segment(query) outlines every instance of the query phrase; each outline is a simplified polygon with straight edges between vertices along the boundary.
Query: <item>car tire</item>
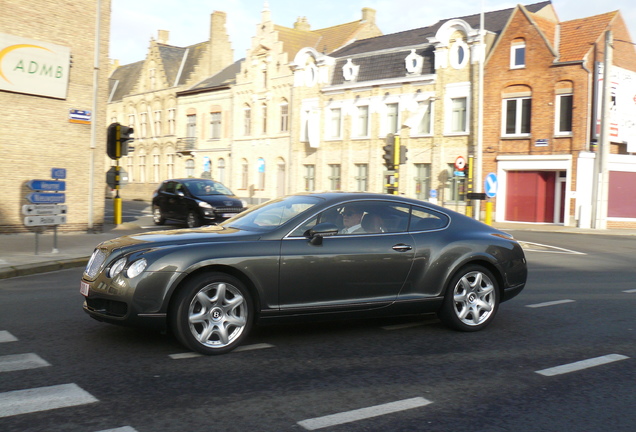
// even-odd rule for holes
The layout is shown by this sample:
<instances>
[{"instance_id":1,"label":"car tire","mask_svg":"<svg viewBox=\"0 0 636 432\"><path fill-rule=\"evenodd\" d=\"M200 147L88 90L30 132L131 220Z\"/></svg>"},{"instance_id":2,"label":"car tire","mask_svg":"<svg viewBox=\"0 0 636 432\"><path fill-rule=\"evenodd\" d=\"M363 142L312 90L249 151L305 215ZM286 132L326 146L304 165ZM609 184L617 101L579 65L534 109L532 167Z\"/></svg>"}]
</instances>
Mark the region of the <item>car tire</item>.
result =
<instances>
[{"instance_id":1,"label":"car tire","mask_svg":"<svg viewBox=\"0 0 636 432\"><path fill-rule=\"evenodd\" d=\"M163 216L161 210L159 206L153 206L152 212L153 218L154 223L157 225L161 225L165 224L166 219Z\"/></svg>"},{"instance_id":2,"label":"car tire","mask_svg":"<svg viewBox=\"0 0 636 432\"><path fill-rule=\"evenodd\" d=\"M178 340L185 346L197 352L207 355L225 354L240 345L251 329L254 318L253 313L254 309L251 296L243 284L235 277L222 273L202 273L189 280L177 295L169 316L172 331Z\"/></svg>"},{"instance_id":3,"label":"car tire","mask_svg":"<svg viewBox=\"0 0 636 432\"><path fill-rule=\"evenodd\" d=\"M443 304L438 314L441 321L448 326L457 330L470 332L481 330L491 323L495 316L500 302L498 282L491 272L481 265L469 265L459 270L451 279L447 288Z\"/></svg>"},{"instance_id":4,"label":"car tire","mask_svg":"<svg viewBox=\"0 0 636 432\"><path fill-rule=\"evenodd\" d=\"M193 211L189 211L187 216L186 219L186 224L188 228L193 228L197 227L201 225L201 220L199 216Z\"/></svg>"}]
</instances>

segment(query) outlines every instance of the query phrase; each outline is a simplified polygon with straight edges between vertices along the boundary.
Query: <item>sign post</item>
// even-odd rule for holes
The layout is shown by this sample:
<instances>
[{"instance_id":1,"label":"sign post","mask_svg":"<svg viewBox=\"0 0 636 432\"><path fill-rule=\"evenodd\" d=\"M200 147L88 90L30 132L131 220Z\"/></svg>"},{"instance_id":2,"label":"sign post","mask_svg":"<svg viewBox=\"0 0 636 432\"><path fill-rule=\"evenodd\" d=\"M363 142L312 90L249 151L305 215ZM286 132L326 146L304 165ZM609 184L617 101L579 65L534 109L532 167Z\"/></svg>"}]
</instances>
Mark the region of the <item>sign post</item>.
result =
<instances>
[{"instance_id":1,"label":"sign post","mask_svg":"<svg viewBox=\"0 0 636 432\"><path fill-rule=\"evenodd\" d=\"M52 253L58 253L57 244L57 225L66 224L66 215L68 208L66 205L62 205L65 201L66 182L61 179L66 179L66 169L60 168L52 168L51 173L53 180L44 180L36 179L28 181L26 185L32 192L25 197L31 204L22 206L22 214L25 215L24 221L24 225L28 227L37 227L54 226L54 243ZM35 254L38 255L38 236L41 231L35 230Z\"/></svg>"},{"instance_id":2,"label":"sign post","mask_svg":"<svg viewBox=\"0 0 636 432\"><path fill-rule=\"evenodd\" d=\"M488 198L492 198L496 196L498 187L498 180L496 174L491 172L486 177L484 181L485 193ZM492 225L492 203L489 199L486 203L486 208L485 223L488 225Z\"/></svg>"}]
</instances>

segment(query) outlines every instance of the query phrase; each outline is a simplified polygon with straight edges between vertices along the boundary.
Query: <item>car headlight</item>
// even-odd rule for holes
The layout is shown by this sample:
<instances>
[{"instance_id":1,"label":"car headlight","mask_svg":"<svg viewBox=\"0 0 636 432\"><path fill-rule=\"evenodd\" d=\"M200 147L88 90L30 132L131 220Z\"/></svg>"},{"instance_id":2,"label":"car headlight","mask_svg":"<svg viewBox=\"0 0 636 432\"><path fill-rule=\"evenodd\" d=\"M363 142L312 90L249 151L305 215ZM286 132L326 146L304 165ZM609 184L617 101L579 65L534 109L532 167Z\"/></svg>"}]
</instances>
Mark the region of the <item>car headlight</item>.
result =
<instances>
[{"instance_id":1,"label":"car headlight","mask_svg":"<svg viewBox=\"0 0 636 432\"><path fill-rule=\"evenodd\" d=\"M207 208L210 209L214 208L213 206L208 203L203 201L199 201L198 205L203 208Z\"/></svg>"},{"instance_id":2,"label":"car headlight","mask_svg":"<svg viewBox=\"0 0 636 432\"><path fill-rule=\"evenodd\" d=\"M242 199L241 198L241 203L243 208L247 208L248 206L247 201L246 201Z\"/></svg>"},{"instance_id":3,"label":"car headlight","mask_svg":"<svg viewBox=\"0 0 636 432\"><path fill-rule=\"evenodd\" d=\"M127 259L125 258L121 258L115 262L110 268L108 272L108 276L109 278L113 278L120 274L121 272L124 268L127 261Z\"/></svg>"},{"instance_id":4,"label":"car headlight","mask_svg":"<svg viewBox=\"0 0 636 432\"><path fill-rule=\"evenodd\" d=\"M126 272L126 276L129 278L133 278L137 276L143 272L147 266L147 261L143 258L136 261L131 265L129 267Z\"/></svg>"}]
</instances>

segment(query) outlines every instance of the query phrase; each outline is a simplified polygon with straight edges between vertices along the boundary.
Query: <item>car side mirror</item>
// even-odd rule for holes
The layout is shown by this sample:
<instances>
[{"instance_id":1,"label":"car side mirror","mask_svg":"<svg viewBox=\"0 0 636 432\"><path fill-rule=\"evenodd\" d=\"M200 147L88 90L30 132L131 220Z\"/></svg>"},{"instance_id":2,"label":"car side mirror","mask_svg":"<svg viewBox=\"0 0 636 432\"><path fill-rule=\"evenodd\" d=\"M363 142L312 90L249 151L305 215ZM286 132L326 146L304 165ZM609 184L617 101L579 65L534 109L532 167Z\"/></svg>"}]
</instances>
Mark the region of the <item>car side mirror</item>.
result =
<instances>
[{"instance_id":1,"label":"car side mirror","mask_svg":"<svg viewBox=\"0 0 636 432\"><path fill-rule=\"evenodd\" d=\"M337 235L338 231L338 227L332 223L325 222L316 225L310 229L306 232L306 236L310 239L309 243L315 246L321 245L324 237Z\"/></svg>"},{"instance_id":2,"label":"car side mirror","mask_svg":"<svg viewBox=\"0 0 636 432\"><path fill-rule=\"evenodd\" d=\"M184 197L185 195L186 194L182 191L180 190L176 192L177 195L181 197Z\"/></svg>"}]
</instances>

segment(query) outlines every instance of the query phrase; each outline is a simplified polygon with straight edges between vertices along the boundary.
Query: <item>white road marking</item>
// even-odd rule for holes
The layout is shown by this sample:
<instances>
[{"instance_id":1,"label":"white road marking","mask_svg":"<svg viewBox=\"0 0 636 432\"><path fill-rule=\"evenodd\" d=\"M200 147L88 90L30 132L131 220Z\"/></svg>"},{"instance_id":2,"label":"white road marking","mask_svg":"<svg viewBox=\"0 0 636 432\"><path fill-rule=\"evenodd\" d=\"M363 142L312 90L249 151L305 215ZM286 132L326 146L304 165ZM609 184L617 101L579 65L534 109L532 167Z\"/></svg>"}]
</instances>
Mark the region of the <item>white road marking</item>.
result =
<instances>
[{"instance_id":1,"label":"white road marking","mask_svg":"<svg viewBox=\"0 0 636 432\"><path fill-rule=\"evenodd\" d=\"M125 426L123 427L99 431L97 432L137 432L136 429L133 428L129 426Z\"/></svg>"},{"instance_id":2,"label":"white road marking","mask_svg":"<svg viewBox=\"0 0 636 432\"><path fill-rule=\"evenodd\" d=\"M0 343L9 342L13 342L19 340L7 331L0 331Z\"/></svg>"},{"instance_id":3,"label":"white road marking","mask_svg":"<svg viewBox=\"0 0 636 432\"><path fill-rule=\"evenodd\" d=\"M17 415L74 406L98 402L98 400L75 384L65 384L59 385L0 393L0 418Z\"/></svg>"},{"instance_id":4,"label":"white road marking","mask_svg":"<svg viewBox=\"0 0 636 432\"><path fill-rule=\"evenodd\" d=\"M384 404L321 417L300 421L297 424L308 430L314 430L356 421L407 410L422 407L432 403L433 402L421 397L412 398Z\"/></svg>"},{"instance_id":5,"label":"white road marking","mask_svg":"<svg viewBox=\"0 0 636 432\"><path fill-rule=\"evenodd\" d=\"M585 253L571 250L554 246L524 241L518 241L525 251L539 252L552 253L575 254L576 255L588 255Z\"/></svg>"},{"instance_id":6,"label":"white road marking","mask_svg":"<svg viewBox=\"0 0 636 432\"><path fill-rule=\"evenodd\" d=\"M526 305L526 307L533 308L545 307L550 306L564 304L568 303L575 302L575 300L567 299L563 299L565 300L560 300L541 303L536 304Z\"/></svg>"},{"instance_id":7,"label":"white road marking","mask_svg":"<svg viewBox=\"0 0 636 432\"><path fill-rule=\"evenodd\" d=\"M537 371L536 373L546 376L553 376L572 372L610 363L630 358L619 354L611 354L603 356L554 367Z\"/></svg>"},{"instance_id":8,"label":"white road marking","mask_svg":"<svg viewBox=\"0 0 636 432\"><path fill-rule=\"evenodd\" d=\"M0 357L0 372L4 372L33 369L43 367L52 366L47 362L36 354L32 353L23 354L7 355Z\"/></svg>"},{"instance_id":9,"label":"white road marking","mask_svg":"<svg viewBox=\"0 0 636 432\"><path fill-rule=\"evenodd\" d=\"M631 290L626 290L622 292L629 293L636 293L636 289L629 289Z\"/></svg>"},{"instance_id":10,"label":"white road marking","mask_svg":"<svg viewBox=\"0 0 636 432\"><path fill-rule=\"evenodd\" d=\"M275 346L270 344L263 343L261 344L256 344L241 346L233 350L234 353L238 352L255 350L262 349L272 348ZM170 354L169 357L176 360L181 359L194 358L199 357L203 357L204 355L199 353L193 352L187 352L185 353Z\"/></svg>"}]
</instances>

